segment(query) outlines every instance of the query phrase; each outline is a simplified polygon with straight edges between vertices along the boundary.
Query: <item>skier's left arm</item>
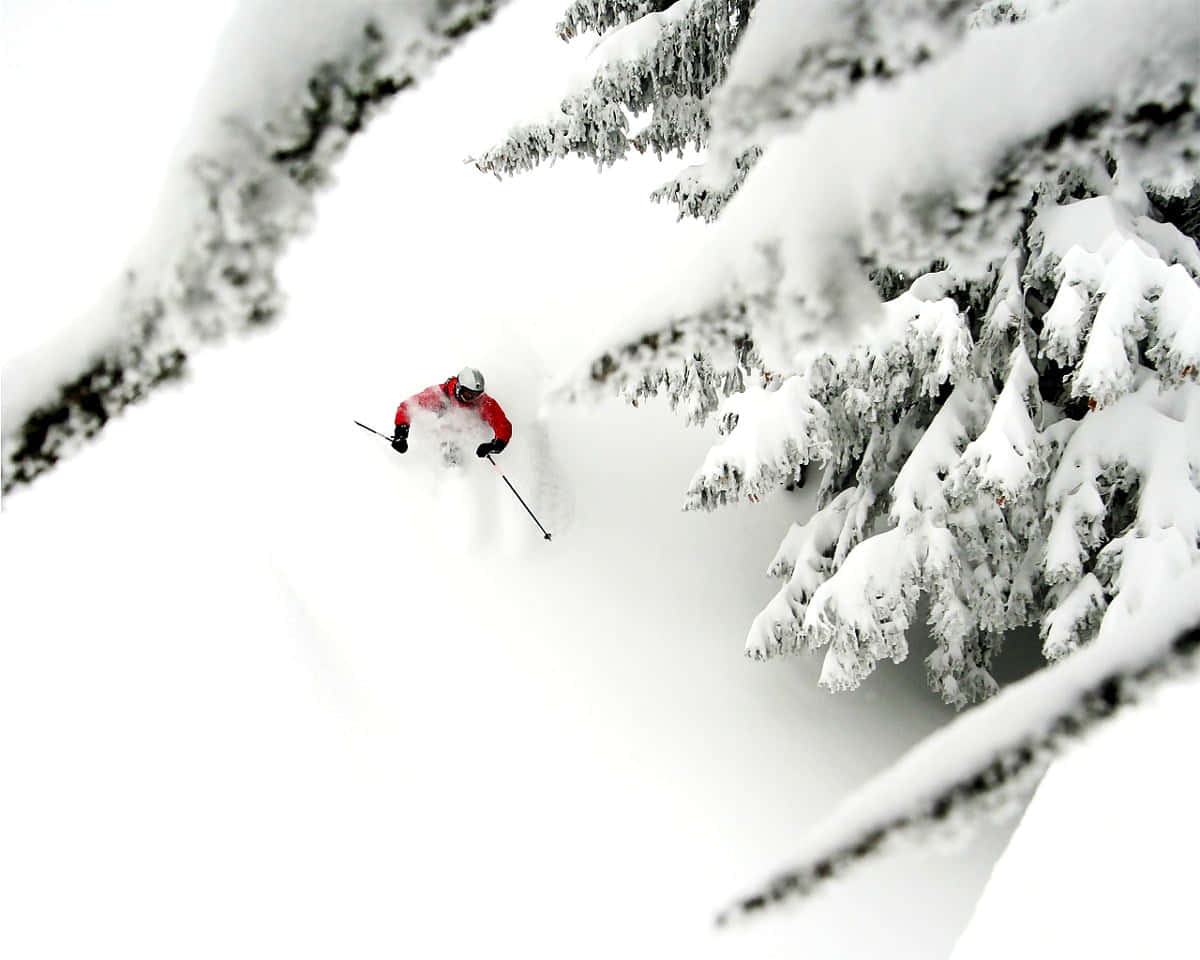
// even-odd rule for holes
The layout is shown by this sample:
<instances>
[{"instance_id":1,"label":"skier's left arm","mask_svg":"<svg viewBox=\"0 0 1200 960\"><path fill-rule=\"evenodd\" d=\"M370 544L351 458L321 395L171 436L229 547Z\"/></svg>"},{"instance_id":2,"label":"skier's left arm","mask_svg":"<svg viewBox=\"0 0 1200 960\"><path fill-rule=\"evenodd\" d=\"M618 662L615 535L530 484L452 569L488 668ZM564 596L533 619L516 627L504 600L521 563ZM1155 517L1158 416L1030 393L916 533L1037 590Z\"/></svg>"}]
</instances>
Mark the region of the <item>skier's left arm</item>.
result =
<instances>
[{"instance_id":1,"label":"skier's left arm","mask_svg":"<svg viewBox=\"0 0 1200 960\"><path fill-rule=\"evenodd\" d=\"M485 395L481 400L478 408L480 417L491 427L494 433L494 438L489 442L480 445L477 449L477 456L484 457L491 453L500 453L507 445L512 435L512 426L499 404L489 396Z\"/></svg>"}]
</instances>

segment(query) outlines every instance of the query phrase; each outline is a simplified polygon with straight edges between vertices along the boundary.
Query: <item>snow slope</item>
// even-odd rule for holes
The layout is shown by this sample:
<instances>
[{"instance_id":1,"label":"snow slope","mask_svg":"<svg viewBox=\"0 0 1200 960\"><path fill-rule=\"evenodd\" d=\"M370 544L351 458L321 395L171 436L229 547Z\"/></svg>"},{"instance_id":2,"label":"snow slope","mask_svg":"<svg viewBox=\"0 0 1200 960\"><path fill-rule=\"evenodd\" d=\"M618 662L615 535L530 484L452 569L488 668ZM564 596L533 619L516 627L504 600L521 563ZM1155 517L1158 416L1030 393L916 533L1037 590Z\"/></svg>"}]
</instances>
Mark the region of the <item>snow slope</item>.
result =
<instances>
[{"instance_id":1,"label":"snow slope","mask_svg":"<svg viewBox=\"0 0 1200 960\"><path fill-rule=\"evenodd\" d=\"M919 661L877 674L855 698L832 698L816 689L813 662L791 661L764 668L743 660L737 640L770 585L759 573L775 550L775 531L800 508L786 499L699 517L677 509L709 436L681 433L664 413L609 406L539 415L542 379L583 339L617 318L673 222L641 199L663 173L646 165L603 175L566 163L546 176L500 185L459 162L527 77L504 83L516 44L538 35L550 51L559 2L518 4L441 68L425 94L399 102L344 159L340 187L319 202L320 227L281 268L292 306L279 328L236 348L199 357L192 381L112 423L101 441L4 503L2 546L5 627L0 676L0 760L15 788L6 792L0 893L9 915L0 932L7 956L68 957L118 948L125 957L477 956L504 948L528 957L794 956L797 947L840 957L946 956L1006 832L950 858L916 853L868 871L798 914L743 931L715 933L711 913L741 883L773 865L792 837L947 717L925 690ZM503 467L556 534L547 545L495 476L477 464L448 475L423 462L419 437L404 461L350 420L385 426L398 399L468 363L480 366L518 428ZM602 251L620 251L613 275L597 279L578 268Z\"/></svg>"}]
</instances>

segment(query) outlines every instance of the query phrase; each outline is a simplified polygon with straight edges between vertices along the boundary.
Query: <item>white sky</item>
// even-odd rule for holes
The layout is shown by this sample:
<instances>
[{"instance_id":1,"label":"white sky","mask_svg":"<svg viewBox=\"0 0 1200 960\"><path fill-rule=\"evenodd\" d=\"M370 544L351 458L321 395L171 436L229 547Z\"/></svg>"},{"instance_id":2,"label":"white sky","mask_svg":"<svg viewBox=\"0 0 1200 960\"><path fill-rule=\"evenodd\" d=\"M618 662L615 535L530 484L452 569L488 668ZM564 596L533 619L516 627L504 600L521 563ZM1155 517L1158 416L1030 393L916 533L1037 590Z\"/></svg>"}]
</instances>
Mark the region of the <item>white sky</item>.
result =
<instances>
[{"instance_id":1,"label":"white sky","mask_svg":"<svg viewBox=\"0 0 1200 960\"><path fill-rule=\"evenodd\" d=\"M16 775L0 895L21 922L3 927L24 956L74 956L120 942L123 956L476 956L518 943L522 956L787 956L821 947L836 957L944 956L967 916L1005 831L954 857L915 854L864 872L796 916L717 938L707 926L714 910L785 857L806 826L947 715L923 687L921 662L881 671L854 697L835 698L815 688L816 662L753 665L741 658L742 633L775 586L761 574L798 507L782 497L760 507L700 516L679 513L679 499L710 438L655 410L571 410L537 422L540 385L649 283L677 235L672 213L642 199L675 168L638 164L600 176L575 163L501 185L460 163L516 102L542 93L532 65L556 66L566 49L550 33L560 2L530 0L471 41L419 95L403 98L351 150L319 208L321 226L280 268L292 305L271 333L200 358L194 380L121 417L98 442L4 506L5 661L0 671L3 767ZM151 157L169 157L179 112L225 13L189 4L191 28L161 60L154 102L117 97L106 179L84 188L65 163L37 157L99 108L56 81L59 126L14 157L30 195L72 188L61 209L92 226L66 261L80 267L54 289L67 306L105 278L150 212ZM466 363L481 366L518 429L503 466L557 534L549 546L489 471L447 476L425 463L419 442L404 462L349 421L386 425L398 400ZM99 76L126 49L157 48L161 21L136 4L112 3L74 47ZM21 77L47 76L58 34L24 5L7 36L21 39ZM18 334L35 286L18 286L5 318L5 353ZM30 250L19 273L62 281L61 248L47 261ZM31 202L20 221L54 238ZM138 71L112 67L115 90ZM87 36L103 38L107 61L90 51Z\"/></svg>"}]
</instances>

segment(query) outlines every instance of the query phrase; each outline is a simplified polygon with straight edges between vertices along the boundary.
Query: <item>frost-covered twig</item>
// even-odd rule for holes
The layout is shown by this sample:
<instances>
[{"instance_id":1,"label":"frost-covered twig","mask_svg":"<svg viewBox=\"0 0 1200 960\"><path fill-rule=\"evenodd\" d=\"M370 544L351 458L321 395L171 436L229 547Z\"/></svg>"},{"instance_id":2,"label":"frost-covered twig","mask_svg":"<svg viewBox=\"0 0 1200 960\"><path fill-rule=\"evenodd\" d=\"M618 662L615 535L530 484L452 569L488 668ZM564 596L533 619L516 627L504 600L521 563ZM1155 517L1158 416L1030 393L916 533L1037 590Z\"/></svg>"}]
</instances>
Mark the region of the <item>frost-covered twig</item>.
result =
<instances>
[{"instance_id":1,"label":"frost-covered twig","mask_svg":"<svg viewBox=\"0 0 1200 960\"><path fill-rule=\"evenodd\" d=\"M761 154L761 149L753 147L734 158L731 172L723 164L720 171L714 171L710 163L695 165L686 169L675 178L652 192L650 198L656 202L674 202L679 208L679 217L690 216L710 222L716 218L744 181Z\"/></svg>"},{"instance_id":2,"label":"frost-covered twig","mask_svg":"<svg viewBox=\"0 0 1200 960\"><path fill-rule=\"evenodd\" d=\"M602 34L611 29L625 25L649 13L660 12L670 7L677 0L573 0L554 29L562 40L570 40L585 32Z\"/></svg>"},{"instance_id":3,"label":"frost-covered twig","mask_svg":"<svg viewBox=\"0 0 1200 960\"><path fill-rule=\"evenodd\" d=\"M684 410L688 424L701 424L717 410L723 398L743 390L749 375L766 375L748 334L748 315L754 304L734 301L672 321L665 326L605 350L583 370L569 377L553 394L558 401L575 402L586 397L597 398L615 393L634 405L649 397L665 395L672 408Z\"/></svg>"}]
</instances>

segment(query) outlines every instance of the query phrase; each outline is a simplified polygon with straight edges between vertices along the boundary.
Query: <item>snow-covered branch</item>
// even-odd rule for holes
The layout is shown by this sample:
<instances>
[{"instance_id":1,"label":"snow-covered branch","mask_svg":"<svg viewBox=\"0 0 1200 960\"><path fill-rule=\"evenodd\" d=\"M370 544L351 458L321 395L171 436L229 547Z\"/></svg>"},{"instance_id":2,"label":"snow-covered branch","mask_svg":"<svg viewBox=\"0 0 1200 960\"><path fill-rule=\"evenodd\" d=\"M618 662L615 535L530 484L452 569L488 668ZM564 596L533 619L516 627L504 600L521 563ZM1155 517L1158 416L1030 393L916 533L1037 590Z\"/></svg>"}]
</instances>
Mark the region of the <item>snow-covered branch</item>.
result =
<instances>
[{"instance_id":1,"label":"snow-covered branch","mask_svg":"<svg viewBox=\"0 0 1200 960\"><path fill-rule=\"evenodd\" d=\"M1200 491L1197 487L1197 466L1200 462L1200 384L1165 389L1142 372L1140 388L1105 409L1092 412L1073 430L1046 490L1051 523L1043 563L1052 596L1063 598L1063 605L1048 615L1043 629L1046 657L1056 660L1089 638L1098 625L1100 635L1117 630L1132 610L1139 609L1157 578L1175 576L1200 560Z\"/></svg>"},{"instance_id":2,"label":"snow-covered branch","mask_svg":"<svg viewBox=\"0 0 1200 960\"><path fill-rule=\"evenodd\" d=\"M1166 225L1128 216L1110 200L1100 198L1045 208L1031 226L1035 252L1024 273L1033 286L1060 278L1059 298L1107 307L1106 324L1131 331L1090 380L1104 399L1065 412L1094 324L1067 326L1053 307L1045 313L1038 360L1064 372L1045 384L1030 352L1039 342L1028 325L1015 260L999 272L991 297L963 312L945 292L958 290L952 274L927 275L885 306L889 320L875 330L873 345L846 356L820 356L784 397L792 419L760 415L761 401L749 407L756 415L711 450L688 493L688 504L716 507L740 496L757 499L813 459L827 464L818 514L790 531L770 572L787 581L749 629L746 652L757 659L829 646L821 682L834 689L853 689L882 658L903 659L908 651L903 639L921 593L928 593L934 649L927 659L931 684L947 701L961 706L995 692L988 663L1006 631L1041 619L1047 657L1055 660L1109 626L1109 608L1138 610L1150 576L1174 576L1200 561L1200 504L1196 366L1177 384L1163 374L1187 369L1194 318L1196 245ZM1095 295L1073 293L1076 262L1089 264ZM1173 363L1154 371L1139 362L1152 345ZM1172 276L1180 285L1164 306L1160 292ZM803 382L809 393L801 406L791 397ZM1063 255L1067 238L1095 247L1095 255L1075 244ZM725 401L735 411L754 394Z\"/></svg>"},{"instance_id":3,"label":"snow-covered branch","mask_svg":"<svg viewBox=\"0 0 1200 960\"><path fill-rule=\"evenodd\" d=\"M723 422L731 425L724 440L712 448L689 486L684 503L685 509L711 509L744 497L752 501L785 484L801 484L804 467L810 462L827 460L831 454L826 411L810 395L800 377L785 380L775 391L767 391L752 384L743 391L729 396L720 408Z\"/></svg>"},{"instance_id":4,"label":"snow-covered branch","mask_svg":"<svg viewBox=\"0 0 1200 960\"><path fill-rule=\"evenodd\" d=\"M746 332L750 326L748 314L756 306L751 303L734 301L672 321L664 327L618 343L601 353L585 370L570 376L554 393L555 400L573 402L616 392L633 406L646 398L665 394L673 410L682 409L689 424L703 424L718 408L723 399L744 389L748 378L765 375L753 344Z\"/></svg>"},{"instance_id":5,"label":"snow-covered branch","mask_svg":"<svg viewBox=\"0 0 1200 960\"><path fill-rule=\"evenodd\" d=\"M1185 672L1194 672L1200 662L1200 570L1162 585L1153 601L1117 632L1009 688L925 740L814 827L789 866L745 894L718 916L723 924L778 906L783 901L810 896L866 859L905 843L918 843L934 834L964 835L983 817L999 817L1020 811L1053 759L1121 710L1145 700L1157 686Z\"/></svg>"},{"instance_id":6,"label":"snow-covered branch","mask_svg":"<svg viewBox=\"0 0 1200 960\"><path fill-rule=\"evenodd\" d=\"M863 234L861 253L863 260L915 268L928 261L933 251L955 264L979 269L1002 258L1015 240L1040 185L1091 163L1095 156L1139 152L1140 174L1149 180L1172 181L1183 175L1200 151L1200 112L1196 85L1152 82L1082 108L1047 129L1010 145L996 163L954 186L928 184L899 194L894 205L877 209Z\"/></svg>"},{"instance_id":7,"label":"snow-covered branch","mask_svg":"<svg viewBox=\"0 0 1200 960\"><path fill-rule=\"evenodd\" d=\"M650 198L656 202L674 202L679 208L679 217L690 216L709 222L714 221L728 201L737 191L761 155L761 149L752 147L733 159L732 165L721 164L719 170L715 170L712 161L690 166L673 179L651 193Z\"/></svg>"},{"instance_id":8,"label":"snow-covered branch","mask_svg":"<svg viewBox=\"0 0 1200 960\"><path fill-rule=\"evenodd\" d=\"M528 170L546 161L574 154L591 157L601 168L625 156L631 146L640 152L651 150L658 156L706 144L709 124L705 98L724 79L728 60L745 24L749 4L735 0L679 0L661 11L656 9L608 31L569 84L558 107L545 119L515 128L503 142L473 160L480 170L501 176ZM650 110L650 121L638 132L630 134L630 118Z\"/></svg>"},{"instance_id":9,"label":"snow-covered branch","mask_svg":"<svg viewBox=\"0 0 1200 960\"><path fill-rule=\"evenodd\" d=\"M798 125L818 108L843 98L861 84L891 80L906 71L936 58L965 36L974 0L826 0L802 5L785 0L761 0L731 65L729 80L714 98L713 111L721 130L721 138L744 141L769 124ZM794 38L792 42L780 43L782 36Z\"/></svg>"},{"instance_id":10,"label":"snow-covered branch","mask_svg":"<svg viewBox=\"0 0 1200 960\"><path fill-rule=\"evenodd\" d=\"M601 34L616 27L623 26L647 14L661 12L671 6L676 0L573 0L555 29L561 39L570 40L585 32Z\"/></svg>"},{"instance_id":11,"label":"snow-covered branch","mask_svg":"<svg viewBox=\"0 0 1200 960\"><path fill-rule=\"evenodd\" d=\"M249 69L231 73L246 78L244 95L218 105L219 115L197 115L186 161L176 173L177 186L146 245L151 253L134 261L118 290L97 304L88 325L113 333L81 350L71 370L58 358L21 357L5 370L3 489L6 493L46 471L100 431L109 420L162 384L185 375L188 353L198 345L272 321L283 303L274 268L286 246L311 226L315 193L331 181L333 168L348 143L390 97L414 84L468 32L489 19L502 0L396 0L387 4L348 0L328 15L337 27L324 34L299 36L295 51L265 45L278 60L260 68L271 84ZM279 30L269 3L264 3L260 18L234 22L237 29ZM228 89L219 55L214 86ZM60 344L50 344L45 352L59 352Z\"/></svg>"}]
</instances>

